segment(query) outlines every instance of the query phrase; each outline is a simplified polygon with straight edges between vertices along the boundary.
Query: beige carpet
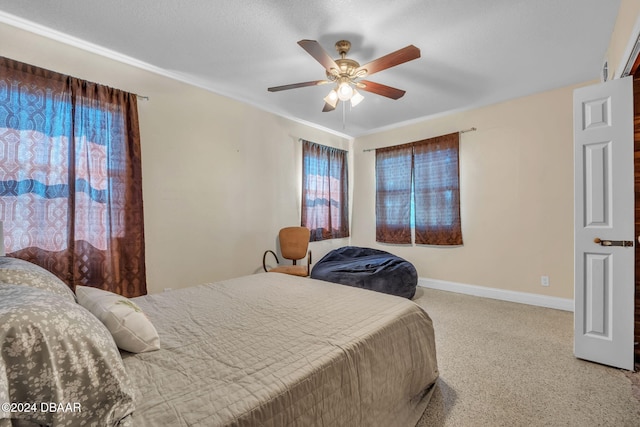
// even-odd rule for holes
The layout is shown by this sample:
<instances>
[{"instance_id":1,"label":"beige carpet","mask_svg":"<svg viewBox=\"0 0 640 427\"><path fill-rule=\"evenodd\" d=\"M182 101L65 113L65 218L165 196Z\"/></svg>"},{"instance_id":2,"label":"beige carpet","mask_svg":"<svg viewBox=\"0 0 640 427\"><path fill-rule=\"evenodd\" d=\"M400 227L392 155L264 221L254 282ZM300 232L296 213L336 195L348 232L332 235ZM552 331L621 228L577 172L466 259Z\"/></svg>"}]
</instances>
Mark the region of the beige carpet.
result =
<instances>
[{"instance_id":1,"label":"beige carpet","mask_svg":"<svg viewBox=\"0 0 640 427\"><path fill-rule=\"evenodd\" d=\"M417 426L636 426L640 426L640 403L634 395L632 380L640 384L639 374L616 369L576 359L573 355L573 313L428 289L419 287L414 301L426 309L434 320L440 376L433 398Z\"/></svg>"}]
</instances>

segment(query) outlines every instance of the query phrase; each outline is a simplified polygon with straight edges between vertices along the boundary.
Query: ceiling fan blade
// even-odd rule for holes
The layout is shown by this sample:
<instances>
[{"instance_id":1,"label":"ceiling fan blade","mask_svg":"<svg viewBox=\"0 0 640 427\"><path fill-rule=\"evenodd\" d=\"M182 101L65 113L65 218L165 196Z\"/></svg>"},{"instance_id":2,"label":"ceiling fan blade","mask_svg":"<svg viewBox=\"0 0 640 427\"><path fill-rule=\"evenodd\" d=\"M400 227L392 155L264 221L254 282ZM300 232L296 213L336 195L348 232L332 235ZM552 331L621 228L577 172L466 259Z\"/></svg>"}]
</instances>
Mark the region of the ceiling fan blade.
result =
<instances>
[{"instance_id":1,"label":"ceiling fan blade","mask_svg":"<svg viewBox=\"0 0 640 427\"><path fill-rule=\"evenodd\" d=\"M312 81L285 85L267 88L269 92L274 92L298 88L310 86L316 86L326 84L331 82L327 80L315 80L317 81Z\"/></svg>"},{"instance_id":2,"label":"ceiling fan blade","mask_svg":"<svg viewBox=\"0 0 640 427\"><path fill-rule=\"evenodd\" d=\"M322 112L329 112L335 110L336 107L329 105L331 104L329 104L325 102L324 108L323 108ZM336 106L339 102L339 100L336 104Z\"/></svg>"},{"instance_id":3,"label":"ceiling fan blade","mask_svg":"<svg viewBox=\"0 0 640 427\"><path fill-rule=\"evenodd\" d=\"M420 49L412 45L406 47L381 57L359 67L356 71L365 70L367 71L367 76L372 74L398 65L418 58L420 57Z\"/></svg>"},{"instance_id":4,"label":"ceiling fan blade","mask_svg":"<svg viewBox=\"0 0 640 427\"><path fill-rule=\"evenodd\" d=\"M334 69L339 70L339 67L334 60L322 47L317 41L313 40L301 40L297 43L323 66L327 71Z\"/></svg>"},{"instance_id":5,"label":"ceiling fan blade","mask_svg":"<svg viewBox=\"0 0 640 427\"><path fill-rule=\"evenodd\" d=\"M362 90L373 93L393 99L398 99L402 97L406 92L402 90L381 84L369 81L364 80L356 83L357 87Z\"/></svg>"}]
</instances>

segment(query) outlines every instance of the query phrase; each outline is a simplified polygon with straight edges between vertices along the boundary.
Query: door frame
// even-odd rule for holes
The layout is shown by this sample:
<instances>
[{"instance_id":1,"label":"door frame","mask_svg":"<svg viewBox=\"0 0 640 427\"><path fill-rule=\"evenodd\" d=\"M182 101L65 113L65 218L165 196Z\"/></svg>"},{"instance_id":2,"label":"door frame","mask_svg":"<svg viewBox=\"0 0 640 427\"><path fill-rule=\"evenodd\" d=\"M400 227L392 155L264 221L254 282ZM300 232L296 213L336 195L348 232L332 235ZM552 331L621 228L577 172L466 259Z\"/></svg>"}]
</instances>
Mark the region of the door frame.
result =
<instances>
[{"instance_id":1,"label":"door frame","mask_svg":"<svg viewBox=\"0 0 640 427\"><path fill-rule=\"evenodd\" d=\"M618 67L616 67L614 76L611 78L620 78L633 75L640 65L640 16L636 21L635 25L632 31L631 36L628 42Z\"/></svg>"},{"instance_id":2,"label":"door frame","mask_svg":"<svg viewBox=\"0 0 640 427\"><path fill-rule=\"evenodd\" d=\"M633 75L634 101L634 177L635 183L634 187L635 195L635 236L640 236L640 100L636 99L635 94L640 94L640 16L636 22L619 65L616 69L613 78L620 78ZM635 253L635 311L634 315L635 369L636 371L640 370L640 322L640 245L636 244ZM607 79L604 72L605 64L603 68L603 80Z\"/></svg>"}]
</instances>

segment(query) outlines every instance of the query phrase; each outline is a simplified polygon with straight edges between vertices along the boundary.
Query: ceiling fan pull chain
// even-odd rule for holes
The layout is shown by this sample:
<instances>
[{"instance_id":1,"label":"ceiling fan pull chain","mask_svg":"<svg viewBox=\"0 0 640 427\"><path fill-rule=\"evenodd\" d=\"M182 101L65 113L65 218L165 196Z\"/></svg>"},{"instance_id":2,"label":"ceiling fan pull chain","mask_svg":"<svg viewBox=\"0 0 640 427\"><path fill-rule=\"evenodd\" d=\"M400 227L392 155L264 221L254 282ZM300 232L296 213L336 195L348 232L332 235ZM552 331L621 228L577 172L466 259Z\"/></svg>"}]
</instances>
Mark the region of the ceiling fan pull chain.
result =
<instances>
[{"instance_id":1,"label":"ceiling fan pull chain","mask_svg":"<svg viewBox=\"0 0 640 427\"><path fill-rule=\"evenodd\" d=\"M343 131L346 127L346 102L344 102L342 103L343 107Z\"/></svg>"}]
</instances>

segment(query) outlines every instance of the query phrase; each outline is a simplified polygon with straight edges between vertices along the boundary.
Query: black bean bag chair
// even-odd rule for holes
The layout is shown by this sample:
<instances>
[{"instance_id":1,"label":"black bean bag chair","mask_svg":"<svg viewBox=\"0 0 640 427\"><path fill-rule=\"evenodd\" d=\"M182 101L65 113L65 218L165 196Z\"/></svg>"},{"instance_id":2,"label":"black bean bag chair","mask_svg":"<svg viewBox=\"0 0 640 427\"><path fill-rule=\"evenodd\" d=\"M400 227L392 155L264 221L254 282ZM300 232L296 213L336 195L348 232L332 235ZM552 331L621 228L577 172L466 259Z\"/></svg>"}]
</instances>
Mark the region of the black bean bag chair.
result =
<instances>
[{"instance_id":1,"label":"black bean bag chair","mask_svg":"<svg viewBox=\"0 0 640 427\"><path fill-rule=\"evenodd\" d=\"M311 278L323 280L395 295L411 299L415 294L418 276L415 267L411 263L404 259L387 252L370 248L348 246L331 251L320 260L312 269Z\"/></svg>"}]
</instances>

